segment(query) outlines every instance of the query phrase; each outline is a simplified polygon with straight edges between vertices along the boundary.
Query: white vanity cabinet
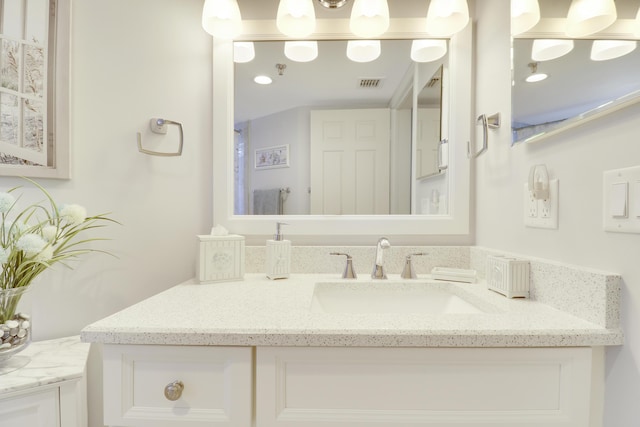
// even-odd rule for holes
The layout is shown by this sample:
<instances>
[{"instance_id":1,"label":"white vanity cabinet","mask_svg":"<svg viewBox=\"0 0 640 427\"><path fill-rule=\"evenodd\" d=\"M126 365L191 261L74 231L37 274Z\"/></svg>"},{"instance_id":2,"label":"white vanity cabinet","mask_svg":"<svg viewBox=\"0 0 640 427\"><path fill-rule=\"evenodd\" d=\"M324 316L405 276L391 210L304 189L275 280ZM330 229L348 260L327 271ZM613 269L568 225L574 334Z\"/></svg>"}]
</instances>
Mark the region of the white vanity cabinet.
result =
<instances>
[{"instance_id":1,"label":"white vanity cabinet","mask_svg":"<svg viewBox=\"0 0 640 427\"><path fill-rule=\"evenodd\" d=\"M257 352L256 387L257 427L314 427L389 426L397 427L436 426L456 427L487 426L560 426L583 427L595 425L590 423L592 380L592 348L344 348L258 347Z\"/></svg>"},{"instance_id":2,"label":"white vanity cabinet","mask_svg":"<svg viewBox=\"0 0 640 427\"><path fill-rule=\"evenodd\" d=\"M111 426L172 427L247 427L252 425L252 347L122 345L105 345L103 357L104 363L104 422Z\"/></svg>"}]
</instances>

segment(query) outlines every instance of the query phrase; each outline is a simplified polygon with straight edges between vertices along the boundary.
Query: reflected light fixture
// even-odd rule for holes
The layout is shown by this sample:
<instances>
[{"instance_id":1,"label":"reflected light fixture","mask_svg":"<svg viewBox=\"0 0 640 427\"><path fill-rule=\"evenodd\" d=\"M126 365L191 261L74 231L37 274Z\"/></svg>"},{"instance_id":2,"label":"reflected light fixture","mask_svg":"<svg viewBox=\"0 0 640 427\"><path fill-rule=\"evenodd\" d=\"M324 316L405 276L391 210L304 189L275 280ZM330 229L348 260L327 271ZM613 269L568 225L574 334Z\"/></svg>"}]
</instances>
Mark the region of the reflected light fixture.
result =
<instances>
[{"instance_id":1,"label":"reflected light fixture","mask_svg":"<svg viewBox=\"0 0 640 427\"><path fill-rule=\"evenodd\" d=\"M587 36L593 34L602 30L614 23L617 18L617 12L614 0L572 0L567 17L566 35L572 38L577 38Z\"/></svg>"},{"instance_id":2,"label":"reflected light fixture","mask_svg":"<svg viewBox=\"0 0 640 427\"><path fill-rule=\"evenodd\" d=\"M254 82L261 85L268 85L272 83L272 79L269 77L265 75L259 75L254 78Z\"/></svg>"},{"instance_id":3,"label":"reflected light fixture","mask_svg":"<svg viewBox=\"0 0 640 427\"><path fill-rule=\"evenodd\" d=\"M378 58L381 53L381 44L380 40L352 40L347 42L347 49L346 56L352 61L361 63L370 62Z\"/></svg>"},{"instance_id":4,"label":"reflected light fixture","mask_svg":"<svg viewBox=\"0 0 640 427\"><path fill-rule=\"evenodd\" d=\"M440 39L426 39L422 40L413 40L411 48L411 59L416 62L429 62L437 60L443 57L447 52L447 45L446 40Z\"/></svg>"},{"instance_id":5,"label":"reflected light fixture","mask_svg":"<svg viewBox=\"0 0 640 427\"><path fill-rule=\"evenodd\" d=\"M202 26L206 32L215 37L223 39L232 39L238 36L242 30L242 24L240 10L236 0L205 0L202 16Z\"/></svg>"},{"instance_id":6,"label":"reflected light fixture","mask_svg":"<svg viewBox=\"0 0 640 427\"><path fill-rule=\"evenodd\" d=\"M537 62L533 62L528 64L528 65L531 70L531 74L524 80L529 83L539 82L548 78L548 75L544 73L538 73L537 68L538 64Z\"/></svg>"},{"instance_id":7,"label":"reflected light fixture","mask_svg":"<svg viewBox=\"0 0 640 427\"><path fill-rule=\"evenodd\" d=\"M617 58L626 55L636 49L637 45L637 41L631 40L595 40L592 45L590 59L594 61L603 61Z\"/></svg>"},{"instance_id":8,"label":"reflected light fixture","mask_svg":"<svg viewBox=\"0 0 640 427\"><path fill-rule=\"evenodd\" d=\"M299 38L304 38L311 34L315 31L316 23L315 11L313 3L313 0L280 0L277 13L276 23L279 30L284 34L290 37Z\"/></svg>"},{"instance_id":9,"label":"reflected light fixture","mask_svg":"<svg viewBox=\"0 0 640 427\"><path fill-rule=\"evenodd\" d=\"M389 27L390 20L389 15L389 10L387 0L355 0L352 8L350 20L350 29L353 34L359 37L370 38L379 36L385 32Z\"/></svg>"},{"instance_id":10,"label":"reflected light fixture","mask_svg":"<svg viewBox=\"0 0 640 427\"><path fill-rule=\"evenodd\" d=\"M565 55L574 49L574 41L570 39L534 39L532 46L532 51L531 58L535 61L546 61L555 59Z\"/></svg>"},{"instance_id":11,"label":"reflected light fixture","mask_svg":"<svg viewBox=\"0 0 640 427\"><path fill-rule=\"evenodd\" d=\"M469 12L468 5L466 0L432 0L429 5L427 16L427 24L426 31L430 34L437 37L446 37L450 36L466 27L469 20Z\"/></svg>"},{"instance_id":12,"label":"reflected light fixture","mask_svg":"<svg viewBox=\"0 0 640 427\"><path fill-rule=\"evenodd\" d=\"M293 61L300 62L308 62L312 61L317 58L318 54L318 46L317 41L285 41L284 46L284 52L286 57Z\"/></svg>"},{"instance_id":13,"label":"reflected light fixture","mask_svg":"<svg viewBox=\"0 0 640 427\"><path fill-rule=\"evenodd\" d=\"M514 36L525 32L534 27L540 21L540 9L538 0L511 0L511 34Z\"/></svg>"},{"instance_id":14,"label":"reflected light fixture","mask_svg":"<svg viewBox=\"0 0 640 427\"><path fill-rule=\"evenodd\" d=\"M640 8L639 8L635 18L634 25L634 35L636 38L640 38Z\"/></svg>"},{"instance_id":15,"label":"reflected light fixture","mask_svg":"<svg viewBox=\"0 0 640 427\"><path fill-rule=\"evenodd\" d=\"M234 62L239 63L246 63L252 61L255 57L255 48L253 42L234 42Z\"/></svg>"}]
</instances>

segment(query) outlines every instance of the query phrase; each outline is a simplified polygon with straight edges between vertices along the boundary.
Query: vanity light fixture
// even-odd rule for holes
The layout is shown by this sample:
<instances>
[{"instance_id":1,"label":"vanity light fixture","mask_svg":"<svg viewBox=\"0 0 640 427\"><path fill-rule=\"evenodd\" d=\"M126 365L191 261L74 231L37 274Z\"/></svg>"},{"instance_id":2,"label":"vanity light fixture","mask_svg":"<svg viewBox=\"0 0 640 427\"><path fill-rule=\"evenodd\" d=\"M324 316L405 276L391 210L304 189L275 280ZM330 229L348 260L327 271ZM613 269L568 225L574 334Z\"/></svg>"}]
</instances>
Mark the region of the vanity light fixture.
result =
<instances>
[{"instance_id":1,"label":"vanity light fixture","mask_svg":"<svg viewBox=\"0 0 640 427\"><path fill-rule=\"evenodd\" d=\"M280 0L277 13L276 23L279 30L284 34L290 37L297 38L303 38L308 36L315 31L316 23L315 9L312 0Z\"/></svg>"},{"instance_id":2,"label":"vanity light fixture","mask_svg":"<svg viewBox=\"0 0 640 427\"><path fill-rule=\"evenodd\" d=\"M242 24L240 10L236 0L205 0L202 16L202 26L206 32L215 37L223 39L233 39L239 35L242 31Z\"/></svg>"},{"instance_id":3,"label":"vanity light fixture","mask_svg":"<svg viewBox=\"0 0 640 427\"><path fill-rule=\"evenodd\" d=\"M416 62L429 62L437 60L443 57L447 52L447 45L446 40L440 39L426 39L422 40L413 40L411 48L411 59Z\"/></svg>"},{"instance_id":4,"label":"vanity light fixture","mask_svg":"<svg viewBox=\"0 0 640 427\"><path fill-rule=\"evenodd\" d=\"M468 5L466 0L432 0L429 5L427 16L427 22L426 31L430 34L437 37L447 37L452 35L465 28L469 21L469 12Z\"/></svg>"},{"instance_id":5,"label":"vanity light fixture","mask_svg":"<svg viewBox=\"0 0 640 427\"><path fill-rule=\"evenodd\" d=\"M361 63L370 62L378 58L381 53L381 44L380 40L352 40L347 42L347 49L346 56L352 61Z\"/></svg>"},{"instance_id":6,"label":"vanity light fixture","mask_svg":"<svg viewBox=\"0 0 640 427\"><path fill-rule=\"evenodd\" d=\"M594 40L591 49L590 59L594 61L603 61L617 58L628 54L637 48L637 41L633 40Z\"/></svg>"},{"instance_id":7,"label":"vanity light fixture","mask_svg":"<svg viewBox=\"0 0 640 427\"><path fill-rule=\"evenodd\" d=\"M531 73L525 80L526 82L531 83L539 82L548 78L548 75L544 73L539 73L537 70L538 63L537 62L533 62L528 64L529 68L531 69Z\"/></svg>"},{"instance_id":8,"label":"vanity light fixture","mask_svg":"<svg viewBox=\"0 0 640 427\"><path fill-rule=\"evenodd\" d=\"M387 0L355 0L351 13L350 22L350 29L355 36L366 38L370 38L377 37L384 33L389 27L390 22L388 5Z\"/></svg>"},{"instance_id":9,"label":"vanity light fixture","mask_svg":"<svg viewBox=\"0 0 640 427\"><path fill-rule=\"evenodd\" d=\"M540 21L540 9L538 0L511 0L511 32L512 36L518 35L531 29Z\"/></svg>"},{"instance_id":10,"label":"vanity light fixture","mask_svg":"<svg viewBox=\"0 0 640 427\"><path fill-rule=\"evenodd\" d=\"M284 52L286 57L293 61L300 62L308 62L312 61L317 58L318 54L318 46L317 41L285 41L284 46Z\"/></svg>"},{"instance_id":11,"label":"vanity light fixture","mask_svg":"<svg viewBox=\"0 0 640 427\"><path fill-rule=\"evenodd\" d=\"M234 42L234 63L246 63L252 61L255 57L255 48L253 42Z\"/></svg>"},{"instance_id":12,"label":"vanity light fixture","mask_svg":"<svg viewBox=\"0 0 640 427\"><path fill-rule=\"evenodd\" d=\"M566 35L572 38L581 38L598 32L608 27L617 20L617 12L614 0L572 0L567 17Z\"/></svg>"},{"instance_id":13,"label":"vanity light fixture","mask_svg":"<svg viewBox=\"0 0 640 427\"><path fill-rule=\"evenodd\" d=\"M254 82L261 85L268 85L272 83L272 79L269 77L265 75L259 75L254 78Z\"/></svg>"},{"instance_id":14,"label":"vanity light fixture","mask_svg":"<svg viewBox=\"0 0 640 427\"><path fill-rule=\"evenodd\" d=\"M534 61L546 61L555 59L564 56L573 50L574 46L574 41L571 39L536 39L533 41L531 57Z\"/></svg>"}]
</instances>

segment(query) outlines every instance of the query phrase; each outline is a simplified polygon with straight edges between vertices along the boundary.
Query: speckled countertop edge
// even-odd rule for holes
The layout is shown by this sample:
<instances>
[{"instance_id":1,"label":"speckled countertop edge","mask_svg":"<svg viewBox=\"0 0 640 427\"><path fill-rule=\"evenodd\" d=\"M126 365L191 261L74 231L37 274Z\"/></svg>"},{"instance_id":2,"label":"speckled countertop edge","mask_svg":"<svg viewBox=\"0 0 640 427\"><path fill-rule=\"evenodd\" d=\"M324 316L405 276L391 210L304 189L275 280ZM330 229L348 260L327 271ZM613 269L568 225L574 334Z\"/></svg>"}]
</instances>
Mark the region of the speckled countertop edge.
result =
<instances>
[{"instance_id":1,"label":"speckled countertop edge","mask_svg":"<svg viewBox=\"0 0 640 427\"><path fill-rule=\"evenodd\" d=\"M315 282L337 281L336 275L308 274L295 274L288 280L270 281L261 274L247 274L244 281L207 284L184 283L86 327L81 334L82 341L115 344L274 346L443 347L490 347L605 346L623 344L623 335L619 329L608 329L532 300L509 299L487 290L484 283L455 285L492 306L496 310L480 314L449 314L445 315L313 313L309 309Z\"/></svg>"}]
</instances>

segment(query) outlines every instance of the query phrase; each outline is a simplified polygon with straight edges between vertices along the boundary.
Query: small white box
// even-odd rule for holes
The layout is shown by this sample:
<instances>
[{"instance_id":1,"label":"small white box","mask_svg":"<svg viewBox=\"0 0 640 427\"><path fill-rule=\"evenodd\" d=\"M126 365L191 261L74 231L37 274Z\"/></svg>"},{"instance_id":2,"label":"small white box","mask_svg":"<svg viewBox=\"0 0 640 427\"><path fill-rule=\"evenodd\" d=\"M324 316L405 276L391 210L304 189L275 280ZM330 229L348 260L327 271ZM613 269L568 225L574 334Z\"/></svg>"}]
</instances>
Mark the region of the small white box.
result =
<instances>
[{"instance_id":1,"label":"small white box","mask_svg":"<svg viewBox=\"0 0 640 427\"><path fill-rule=\"evenodd\" d=\"M199 254L196 269L200 283L207 283L223 281L243 280L245 269L245 240L244 236L234 235L218 236L206 235L198 235L199 245Z\"/></svg>"},{"instance_id":2,"label":"small white box","mask_svg":"<svg viewBox=\"0 0 640 427\"><path fill-rule=\"evenodd\" d=\"M529 279L530 269L530 265L529 261L500 256L489 256L487 260L486 275L488 288L504 295L509 298L522 297L529 297L530 291L530 283Z\"/></svg>"}]
</instances>

